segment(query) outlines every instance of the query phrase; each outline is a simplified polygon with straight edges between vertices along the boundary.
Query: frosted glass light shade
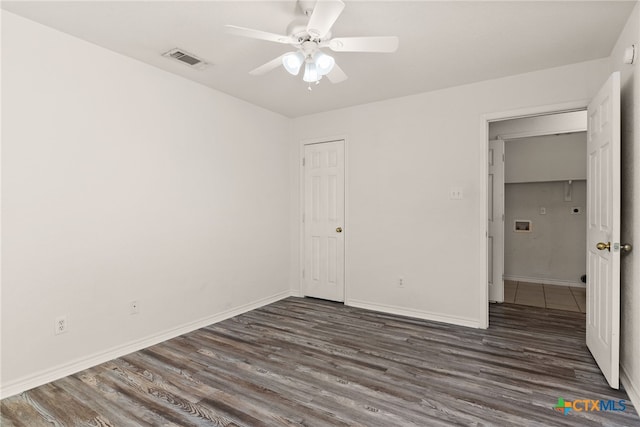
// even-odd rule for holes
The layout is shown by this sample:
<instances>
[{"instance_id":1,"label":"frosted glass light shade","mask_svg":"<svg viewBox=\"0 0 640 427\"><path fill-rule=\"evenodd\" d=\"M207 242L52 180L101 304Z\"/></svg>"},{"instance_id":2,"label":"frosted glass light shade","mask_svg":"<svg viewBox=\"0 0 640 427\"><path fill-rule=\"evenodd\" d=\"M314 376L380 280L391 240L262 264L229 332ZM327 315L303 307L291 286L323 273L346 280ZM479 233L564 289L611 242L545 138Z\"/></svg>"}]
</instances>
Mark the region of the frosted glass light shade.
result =
<instances>
[{"instance_id":1,"label":"frosted glass light shade","mask_svg":"<svg viewBox=\"0 0 640 427\"><path fill-rule=\"evenodd\" d=\"M305 65L305 72L303 76L303 80L306 82L315 82L319 80L321 76L318 73L317 68L315 63L311 62L307 62Z\"/></svg>"},{"instance_id":2,"label":"frosted glass light shade","mask_svg":"<svg viewBox=\"0 0 640 427\"><path fill-rule=\"evenodd\" d=\"M318 74L321 76L328 74L333 68L335 64L335 59L328 55L318 51L314 57L314 61Z\"/></svg>"},{"instance_id":3,"label":"frosted glass light shade","mask_svg":"<svg viewBox=\"0 0 640 427\"><path fill-rule=\"evenodd\" d=\"M300 52L291 52L283 56L282 60L284 68L292 75L298 75L301 66L304 62L304 55Z\"/></svg>"}]
</instances>

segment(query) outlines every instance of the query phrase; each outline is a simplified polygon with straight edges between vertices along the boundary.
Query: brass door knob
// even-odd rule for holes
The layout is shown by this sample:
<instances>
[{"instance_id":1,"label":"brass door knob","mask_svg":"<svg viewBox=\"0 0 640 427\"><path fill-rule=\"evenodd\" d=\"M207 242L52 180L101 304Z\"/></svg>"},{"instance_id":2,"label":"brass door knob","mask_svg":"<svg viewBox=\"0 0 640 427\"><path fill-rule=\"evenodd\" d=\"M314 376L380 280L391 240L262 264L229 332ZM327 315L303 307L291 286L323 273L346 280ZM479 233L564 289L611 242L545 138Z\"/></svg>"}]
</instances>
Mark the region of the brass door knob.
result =
<instances>
[{"instance_id":1,"label":"brass door knob","mask_svg":"<svg viewBox=\"0 0 640 427\"><path fill-rule=\"evenodd\" d=\"M610 251L610 242L604 243L602 242L598 242L596 246L598 250L605 250L605 249Z\"/></svg>"},{"instance_id":2,"label":"brass door knob","mask_svg":"<svg viewBox=\"0 0 640 427\"><path fill-rule=\"evenodd\" d=\"M342 232L342 228L341 227L337 227L336 230L336 232L340 233Z\"/></svg>"}]
</instances>

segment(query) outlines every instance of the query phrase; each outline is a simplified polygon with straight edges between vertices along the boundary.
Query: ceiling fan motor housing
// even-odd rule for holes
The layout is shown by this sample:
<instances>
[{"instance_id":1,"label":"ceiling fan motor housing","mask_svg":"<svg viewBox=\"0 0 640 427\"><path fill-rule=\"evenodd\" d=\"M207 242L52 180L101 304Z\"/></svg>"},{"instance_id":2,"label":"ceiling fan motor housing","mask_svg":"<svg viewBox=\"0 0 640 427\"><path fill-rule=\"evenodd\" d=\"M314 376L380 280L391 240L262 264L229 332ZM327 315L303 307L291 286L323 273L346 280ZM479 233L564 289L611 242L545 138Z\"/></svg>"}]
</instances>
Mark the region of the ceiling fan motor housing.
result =
<instances>
[{"instance_id":1,"label":"ceiling fan motor housing","mask_svg":"<svg viewBox=\"0 0 640 427\"><path fill-rule=\"evenodd\" d=\"M307 32L307 18L295 18L287 27L286 34L290 36L292 40L296 40L300 43L311 40L320 42L320 39L311 35ZM322 39L326 40L330 39L332 33L328 32Z\"/></svg>"}]
</instances>

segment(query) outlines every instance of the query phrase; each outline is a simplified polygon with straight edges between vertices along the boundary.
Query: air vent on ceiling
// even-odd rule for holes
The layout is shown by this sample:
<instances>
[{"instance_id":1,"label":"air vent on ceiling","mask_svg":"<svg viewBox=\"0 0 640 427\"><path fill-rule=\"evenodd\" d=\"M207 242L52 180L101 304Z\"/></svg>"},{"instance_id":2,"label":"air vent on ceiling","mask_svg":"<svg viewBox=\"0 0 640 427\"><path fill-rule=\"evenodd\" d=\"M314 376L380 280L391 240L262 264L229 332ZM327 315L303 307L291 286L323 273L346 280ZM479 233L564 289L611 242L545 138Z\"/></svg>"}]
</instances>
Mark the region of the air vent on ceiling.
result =
<instances>
[{"instance_id":1,"label":"air vent on ceiling","mask_svg":"<svg viewBox=\"0 0 640 427\"><path fill-rule=\"evenodd\" d=\"M199 69L204 69L209 65L203 60L183 50L184 49L175 48L163 54L164 57L172 58L192 68Z\"/></svg>"}]
</instances>

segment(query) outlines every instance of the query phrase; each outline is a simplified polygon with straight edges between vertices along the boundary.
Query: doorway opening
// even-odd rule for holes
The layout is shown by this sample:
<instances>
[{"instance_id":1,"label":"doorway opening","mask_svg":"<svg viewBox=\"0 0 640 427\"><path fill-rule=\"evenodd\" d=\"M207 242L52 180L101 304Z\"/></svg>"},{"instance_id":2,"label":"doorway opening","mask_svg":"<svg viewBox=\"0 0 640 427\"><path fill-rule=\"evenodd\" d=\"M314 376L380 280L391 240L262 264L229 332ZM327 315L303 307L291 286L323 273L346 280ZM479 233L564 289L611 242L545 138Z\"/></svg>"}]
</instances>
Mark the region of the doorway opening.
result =
<instances>
[{"instance_id":1,"label":"doorway opening","mask_svg":"<svg viewBox=\"0 0 640 427\"><path fill-rule=\"evenodd\" d=\"M585 110L494 121L489 124L489 211L488 215L489 301L513 303L523 305L584 313L586 309L586 284L580 280L586 276L586 179L587 115Z\"/></svg>"},{"instance_id":2,"label":"doorway opening","mask_svg":"<svg viewBox=\"0 0 640 427\"><path fill-rule=\"evenodd\" d=\"M504 184L500 184L496 187L496 179L500 180L500 173L504 181L504 169L496 176L490 177L491 161L497 164L502 163L502 152L492 152L491 147L490 136L495 140L496 136L512 139L525 138L534 138L538 136L584 131L584 125L580 124L577 128L570 125L564 124L564 129L558 123L557 118L566 113L578 113L583 114L590 100L584 100L567 103L535 107L487 114L481 116L481 150L480 189L481 211L479 215L482 227L487 231L480 241L480 252L485 254L480 273L484 293L479 301L481 317L480 327L489 328L489 301L504 301L504 285L503 276L504 264L498 265L504 262L504 253L499 253L500 248L504 252L504 203L500 210L496 210L496 206L488 202L495 200L504 202L504 193L492 195L493 188L501 188L504 192ZM500 225L496 228L502 231L502 236L491 236L490 216ZM500 134L490 135L490 128L494 128L497 124L502 122L502 127ZM498 249L498 256L493 258L494 248ZM531 125L527 129L522 125L527 122ZM495 281L497 286L490 286ZM506 150L506 144L501 148ZM520 220L529 218L514 218ZM556 124L550 125L554 120Z\"/></svg>"}]
</instances>

